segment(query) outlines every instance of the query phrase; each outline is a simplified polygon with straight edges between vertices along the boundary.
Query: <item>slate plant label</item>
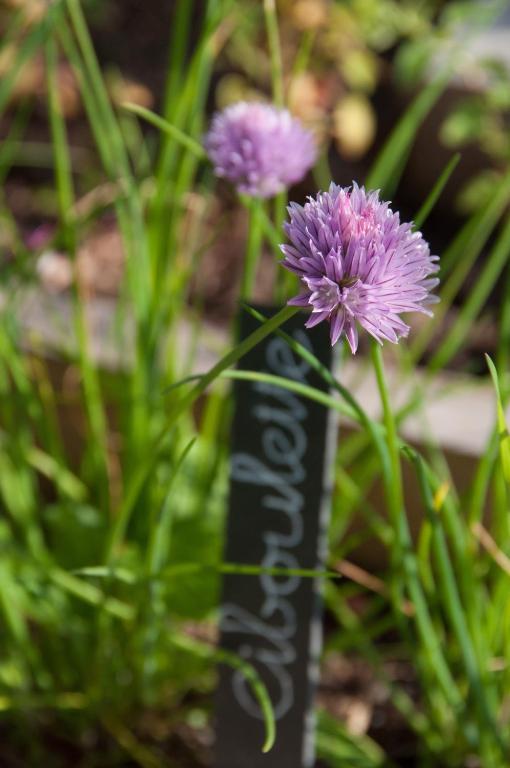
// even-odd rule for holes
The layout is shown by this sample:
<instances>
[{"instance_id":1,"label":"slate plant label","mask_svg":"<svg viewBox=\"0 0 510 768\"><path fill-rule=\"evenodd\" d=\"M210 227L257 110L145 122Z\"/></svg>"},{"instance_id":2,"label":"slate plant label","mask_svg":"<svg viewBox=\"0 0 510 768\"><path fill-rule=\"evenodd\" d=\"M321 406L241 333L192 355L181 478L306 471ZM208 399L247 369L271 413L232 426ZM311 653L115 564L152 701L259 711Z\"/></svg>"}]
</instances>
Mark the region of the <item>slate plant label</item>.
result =
<instances>
[{"instance_id":1,"label":"slate plant label","mask_svg":"<svg viewBox=\"0 0 510 768\"><path fill-rule=\"evenodd\" d=\"M227 525L225 558L227 562L261 565L268 568L325 569L326 533L330 502L330 475L336 427L335 419L326 408L306 398L267 383L236 381L234 388L235 410L233 419L229 511ZM314 765L314 732L313 703L322 639L320 580L292 575L278 576L265 574L255 576L230 574L224 580L221 615L221 647L251 662L267 687L275 713L277 733L275 745L269 753L263 755L264 727L261 711L242 673L222 665L216 704L217 731L216 768L307 768ZM262 371L297 381L328 391L324 380L280 337L274 334L242 359L240 369ZM327 328L323 325L305 331L302 317L293 317L282 329L314 353L326 367L331 368L332 354ZM244 310L241 316L241 335L243 339L260 325L257 320ZM273 314L266 308L264 314Z\"/></svg>"}]
</instances>

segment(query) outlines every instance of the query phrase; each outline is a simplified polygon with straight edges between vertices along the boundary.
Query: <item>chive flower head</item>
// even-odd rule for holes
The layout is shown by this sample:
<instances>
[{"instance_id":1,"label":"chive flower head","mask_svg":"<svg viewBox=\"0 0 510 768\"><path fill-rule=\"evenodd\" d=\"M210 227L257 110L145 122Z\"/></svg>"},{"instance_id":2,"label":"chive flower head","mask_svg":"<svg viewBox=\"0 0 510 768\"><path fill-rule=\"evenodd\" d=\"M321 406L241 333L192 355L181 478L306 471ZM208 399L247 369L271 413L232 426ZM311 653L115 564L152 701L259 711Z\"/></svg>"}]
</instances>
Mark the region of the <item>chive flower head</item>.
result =
<instances>
[{"instance_id":1,"label":"chive flower head","mask_svg":"<svg viewBox=\"0 0 510 768\"><path fill-rule=\"evenodd\" d=\"M269 198L303 179L316 160L316 148L313 136L303 125L286 110L258 102L238 102L215 115L204 141L205 148L214 166L216 175L228 179L242 194L261 198Z\"/></svg>"},{"instance_id":2,"label":"chive flower head","mask_svg":"<svg viewBox=\"0 0 510 768\"><path fill-rule=\"evenodd\" d=\"M328 191L308 199L304 207L292 202L288 208L290 219L283 227L291 243L280 246L285 256L281 264L300 278L304 290L288 303L312 310L305 326L312 327L323 321L329 322L331 342L333 346L344 334L354 355L358 346L358 327L362 328L380 343L386 340L395 344L411 330L399 315L408 312L420 312L430 315L429 305L439 300L430 292L440 282L434 275L439 269L437 256L432 256L428 245L421 233L413 230L411 223L401 223L398 212L393 212L387 203L380 200L378 191L367 191L355 183L348 189L332 183Z\"/></svg>"}]
</instances>

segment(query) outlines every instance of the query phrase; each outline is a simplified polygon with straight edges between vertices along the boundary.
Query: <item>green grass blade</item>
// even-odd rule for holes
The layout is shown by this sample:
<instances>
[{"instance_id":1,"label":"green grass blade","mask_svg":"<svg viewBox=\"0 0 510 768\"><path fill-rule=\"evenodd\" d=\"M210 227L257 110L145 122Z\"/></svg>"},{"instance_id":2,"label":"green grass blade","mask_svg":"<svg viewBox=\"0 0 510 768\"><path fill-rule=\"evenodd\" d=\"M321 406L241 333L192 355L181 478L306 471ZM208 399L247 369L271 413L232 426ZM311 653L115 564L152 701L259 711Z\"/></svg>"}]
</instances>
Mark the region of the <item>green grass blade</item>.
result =
<instances>
[{"instance_id":1,"label":"green grass blade","mask_svg":"<svg viewBox=\"0 0 510 768\"><path fill-rule=\"evenodd\" d=\"M262 753L268 753L274 744L276 735L276 725L271 700L266 688L254 667L246 661L238 656L221 648L214 648L198 642L186 636L173 634L169 639L172 644L184 650L204 658L227 665L240 672L250 684L253 693L260 707L266 730L265 740L262 746Z\"/></svg>"},{"instance_id":2,"label":"green grass blade","mask_svg":"<svg viewBox=\"0 0 510 768\"><path fill-rule=\"evenodd\" d=\"M8 133L4 139L0 148L0 187L3 187L12 165L15 162L21 139L28 124L31 110L27 105L23 104L16 112Z\"/></svg>"},{"instance_id":3,"label":"green grass blade","mask_svg":"<svg viewBox=\"0 0 510 768\"><path fill-rule=\"evenodd\" d=\"M482 520L486 506L487 496L491 477L493 473L494 465L498 456L498 430L494 430L485 451L478 464L475 475L468 494L468 519L470 526L474 523Z\"/></svg>"},{"instance_id":4,"label":"green grass blade","mask_svg":"<svg viewBox=\"0 0 510 768\"><path fill-rule=\"evenodd\" d=\"M450 178L458 164L461 158L460 153L456 153L449 161L434 185L431 191L414 218L415 228L419 229L426 220L437 202Z\"/></svg>"},{"instance_id":5,"label":"green grass blade","mask_svg":"<svg viewBox=\"0 0 510 768\"><path fill-rule=\"evenodd\" d=\"M98 375L90 355L87 323L84 304L79 286L74 286L74 304L75 328L78 345L80 369L83 381L86 407L92 435L91 452L98 473L102 475L100 491L100 502L105 512L109 507L108 454L107 443L107 426ZM54 39L50 38L46 45L46 56L48 95L48 105L55 160L55 176L59 205L59 211L68 251L73 258L76 256L77 236L72 212L74 208L74 192L66 128L60 102L57 75L57 48Z\"/></svg>"},{"instance_id":6,"label":"green grass blade","mask_svg":"<svg viewBox=\"0 0 510 768\"><path fill-rule=\"evenodd\" d=\"M170 41L167 74L167 78L165 86L163 105L163 115L170 117L174 111L186 65L186 54L193 17L197 10L195 0L189 0L176 4L172 21L172 31Z\"/></svg>"},{"instance_id":7,"label":"green grass blade","mask_svg":"<svg viewBox=\"0 0 510 768\"><path fill-rule=\"evenodd\" d=\"M208 0L201 31L195 45L194 53L184 71L186 76L179 85L179 91L172 103L172 113L165 112L164 117L187 135L196 138L202 130L203 116L216 48L215 35L222 20L221 9L216 2ZM191 159L189 152L184 158L178 148L164 135L155 171L156 189L149 211L151 248L158 270L162 270L162 265L168 265L169 261L173 261L176 235L176 221L174 213L176 194L169 201L168 188L170 183L184 172L188 173Z\"/></svg>"},{"instance_id":8,"label":"green grass blade","mask_svg":"<svg viewBox=\"0 0 510 768\"><path fill-rule=\"evenodd\" d=\"M167 134L179 144L194 154L199 159L205 159L207 156L205 150L200 144L177 127L150 110L136 104L127 102L122 105L122 108L140 117L161 131Z\"/></svg>"},{"instance_id":9,"label":"green grass blade","mask_svg":"<svg viewBox=\"0 0 510 768\"><path fill-rule=\"evenodd\" d=\"M384 753L377 743L367 736L362 736L351 734L345 725L324 711L320 711L318 717L317 749L319 757L326 760L334 768L375 768L395 768L393 764Z\"/></svg>"},{"instance_id":10,"label":"green grass blade","mask_svg":"<svg viewBox=\"0 0 510 768\"><path fill-rule=\"evenodd\" d=\"M274 375L256 371L242 370L229 370L222 373L222 377L235 380L257 382L265 383L285 389L318 403L329 409L334 410L353 421L358 421L356 412L340 401L321 391L315 388L297 381Z\"/></svg>"},{"instance_id":11,"label":"green grass blade","mask_svg":"<svg viewBox=\"0 0 510 768\"><path fill-rule=\"evenodd\" d=\"M84 67L90 82L91 88L95 96L97 109L104 123L105 128L109 131L109 138L114 153L113 158L120 168L122 176L127 179L131 179L131 173L126 150L118 124L112 109L101 71L83 12L80 0L66 0L69 15L83 58Z\"/></svg>"},{"instance_id":12,"label":"green grass blade","mask_svg":"<svg viewBox=\"0 0 510 768\"><path fill-rule=\"evenodd\" d=\"M286 306L266 321L230 351L204 375L194 388L177 403L174 410L170 415L169 420L170 424L180 415L186 411L205 391L209 385L225 371L240 360L246 354L265 338L276 330L298 312L298 308Z\"/></svg>"},{"instance_id":13,"label":"green grass blade","mask_svg":"<svg viewBox=\"0 0 510 768\"><path fill-rule=\"evenodd\" d=\"M2 75L0 82L0 115L4 110L9 100L18 77L26 63L31 60L39 48L43 46L46 39L51 33L54 26L59 23L62 12L63 0L56 0L51 6L44 15L40 22L34 25L30 31L19 45L13 62L6 73Z\"/></svg>"},{"instance_id":14,"label":"green grass blade","mask_svg":"<svg viewBox=\"0 0 510 768\"><path fill-rule=\"evenodd\" d=\"M167 566L158 571L152 571L148 576L138 575L136 571L121 567L89 566L72 571L74 575L92 578L109 579L114 579L130 585L146 582L170 582L174 579L189 575L210 571L227 575L257 576L265 575L279 577L292 577L312 579L323 579L336 580L345 578L340 573L333 571L325 571L310 569L258 566L259 565L228 562L212 563L185 562Z\"/></svg>"},{"instance_id":15,"label":"green grass blade","mask_svg":"<svg viewBox=\"0 0 510 768\"><path fill-rule=\"evenodd\" d=\"M135 612L132 606L117 599L106 595L97 587L78 578L74 575L60 569L53 569L49 574L50 579L65 591L71 594L81 600L95 607L101 607L108 613L116 618L129 622L133 620Z\"/></svg>"},{"instance_id":16,"label":"green grass blade","mask_svg":"<svg viewBox=\"0 0 510 768\"><path fill-rule=\"evenodd\" d=\"M486 354L485 356L493 382L497 401L497 423L499 435L499 447L502 467L506 483L510 486L510 436L508 431L501 393L499 381L498 373L494 364L490 357Z\"/></svg>"},{"instance_id":17,"label":"green grass blade","mask_svg":"<svg viewBox=\"0 0 510 768\"><path fill-rule=\"evenodd\" d=\"M282 107L284 103L283 78L283 67L277 16L275 0L264 0L264 13L267 38L268 38L271 66L271 77L273 96L273 100L276 106Z\"/></svg>"},{"instance_id":18,"label":"green grass blade","mask_svg":"<svg viewBox=\"0 0 510 768\"><path fill-rule=\"evenodd\" d=\"M62 25L59 31L65 51L71 62L80 87L104 166L111 179L119 183L125 194L116 208L127 257L128 277L137 315L142 324L146 323L150 305L151 291L151 268L146 239L143 206L130 166L128 154L117 119L110 103L106 87L79 0L66 0L69 18L77 43L71 36L66 25ZM143 374L143 365L139 370Z\"/></svg>"},{"instance_id":19,"label":"green grass blade","mask_svg":"<svg viewBox=\"0 0 510 768\"><path fill-rule=\"evenodd\" d=\"M147 555L148 573L154 573L160 571L163 567L169 551L171 531L172 516L171 501L171 495L173 483L179 471L197 440L194 436L186 446L177 461L170 477L167 481L167 489L160 516L154 527L150 537L149 545Z\"/></svg>"},{"instance_id":20,"label":"green grass blade","mask_svg":"<svg viewBox=\"0 0 510 768\"><path fill-rule=\"evenodd\" d=\"M464 302L454 323L448 334L427 366L432 371L438 371L446 365L460 348L469 333L472 325L498 281L503 270L508 261L510 250L510 218L509 216L492 250L484 262L482 269Z\"/></svg>"},{"instance_id":21,"label":"green grass blade","mask_svg":"<svg viewBox=\"0 0 510 768\"><path fill-rule=\"evenodd\" d=\"M75 501L82 501L87 498L88 492L87 487L78 477L65 467L51 455L34 446L27 453L26 459L29 464L41 474L53 482L63 495Z\"/></svg>"},{"instance_id":22,"label":"green grass blade","mask_svg":"<svg viewBox=\"0 0 510 768\"><path fill-rule=\"evenodd\" d=\"M377 158L365 181L365 186L371 189L381 189L384 197L390 196L396 187L403 168L402 158L406 157L412 145L419 127L446 87L450 78L450 73L442 75L427 85L411 104L397 124Z\"/></svg>"},{"instance_id":23,"label":"green grass blade","mask_svg":"<svg viewBox=\"0 0 510 768\"><path fill-rule=\"evenodd\" d=\"M424 460L415 452L412 458L416 467L423 499L432 525L433 533L434 552L437 559L439 574L444 586L444 606L449 616L462 655L465 671L470 684L475 705L479 713L479 745L486 757L491 748L486 744L489 731L503 757L506 751L503 736L497 723L497 718L491 710L482 672L479 668L476 654L469 630L465 612L460 597L453 568L451 564L447 543L439 515L434 503L433 492L427 475Z\"/></svg>"},{"instance_id":24,"label":"green grass blade","mask_svg":"<svg viewBox=\"0 0 510 768\"><path fill-rule=\"evenodd\" d=\"M476 260L490 236L510 199L510 173L504 177L496 188L494 194L483 209L474 214L456 237L451 245L441 257L441 278L447 276L441 288L440 295L441 302L434 308L434 316L415 337L410 347L410 356L413 361L417 361L422 355L441 324Z\"/></svg>"},{"instance_id":25,"label":"green grass blade","mask_svg":"<svg viewBox=\"0 0 510 768\"><path fill-rule=\"evenodd\" d=\"M64 119L61 108L57 69L58 65L58 54L54 38L49 38L45 46L49 118L52 136L56 186L60 219L63 228L65 245L70 253L74 253L76 242L74 228L71 219L74 203L74 196L70 156Z\"/></svg>"}]
</instances>

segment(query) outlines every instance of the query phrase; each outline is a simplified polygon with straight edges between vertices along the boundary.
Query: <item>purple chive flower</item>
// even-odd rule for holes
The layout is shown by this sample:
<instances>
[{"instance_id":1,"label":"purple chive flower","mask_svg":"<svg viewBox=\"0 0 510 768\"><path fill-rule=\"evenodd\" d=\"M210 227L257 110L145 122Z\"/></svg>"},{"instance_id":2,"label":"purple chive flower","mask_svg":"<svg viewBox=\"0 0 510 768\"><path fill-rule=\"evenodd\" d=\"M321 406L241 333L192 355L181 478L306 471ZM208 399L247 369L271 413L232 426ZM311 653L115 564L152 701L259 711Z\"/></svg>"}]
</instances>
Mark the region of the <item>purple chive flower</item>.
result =
<instances>
[{"instance_id":1,"label":"purple chive flower","mask_svg":"<svg viewBox=\"0 0 510 768\"><path fill-rule=\"evenodd\" d=\"M267 199L302 179L315 162L316 148L312 134L286 110L261 103L239 102L216 114L204 142L206 150L215 167L216 175L227 179L235 185L239 192Z\"/></svg>"},{"instance_id":2,"label":"purple chive flower","mask_svg":"<svg viewBox=\"0 0 510 768\"><path fill-rule=\"evenodd\" d=\"M395 344L409 333L409 327L399 316L405 312L420 312L431 315L426 306L439 300L429 292L440 282L434 275L438 270L438 256L431 256L428 245L420 232L414 232L410 223L400 223L399 214L392 211L387 202L379 201L379 191L367 192L354 183L352 188L342 188L332 183L328 192L320 193L303 206L293 203L289 206L290 220L284 227L291 244L280 246L285 256L281 265L299 276L305 288L304 292L289 301L291 305L309 308L312 312L305 326L312 327L324 320L329 322L332 345L344 334L354 355L358 345L358 323L380 343L385 339Z\"/></svg>"}]
</instances>

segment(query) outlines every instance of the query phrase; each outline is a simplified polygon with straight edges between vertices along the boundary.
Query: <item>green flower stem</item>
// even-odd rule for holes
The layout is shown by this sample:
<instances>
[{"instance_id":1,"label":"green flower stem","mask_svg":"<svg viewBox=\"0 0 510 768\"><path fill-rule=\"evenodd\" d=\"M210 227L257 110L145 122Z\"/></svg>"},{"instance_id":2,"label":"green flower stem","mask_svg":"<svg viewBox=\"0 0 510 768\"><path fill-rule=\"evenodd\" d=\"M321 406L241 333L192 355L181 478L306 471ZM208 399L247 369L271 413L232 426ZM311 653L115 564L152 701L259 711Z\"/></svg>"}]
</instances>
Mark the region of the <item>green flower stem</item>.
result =
<instances>
[{"instance_id":1,"label":"green flower stem","mask_svg":"<svg viewBox=\"0 0 510 768\"><path fill-rule=\"evenodd\" d=\"M373 341L372 346L372 358L381 402L390 458L392 478L391 484L386 488L388 505L392 524L396 533L400 527L400 522L403 512L403 492L402 475L397 434L395 419L391 408L388 388L384 372L381 346ZM396 536L395 542L400 538Z\"/></svg>"},{"instance_id":2,"label":"green flower stem","mask_svg":"<svg viewBox=\"0 0 510 768\"><path fill-rule=\"evenodd\" d=\"M287 207L288 201L288 194L287 190L283 190L283 191L277 194L274 201L274 212L275 226L278 231L282 231L283 224L286 218Z\"/></svg>"},{"instance_id":3,"label":"green flower stem","mask_svg":"<svg viewBox=\"0 0 510 768\"><path fill-rule=\"evenodd\" d=\"M281 227L276 227L263 206L260 206L260 214L261 224L265 240L269 243L275 252L275 254L281 254L280 245L282 241L283 235ZM243 195L239 195L239 202L249 211L252 205L252 198Z\"/></svg>"},{"instance_id":4,"label":"green flower stem","mask_svg":"<svg viewBox=\"0 0 510 768\"><path fill-rule=\"evenodd\" d=\"M391 560L392 572L390 578L390 595L397 618L404 635L406 631L402 621L400 610L403 600L403 580L399 572L405 563L403 541L404 535L403 524L405 524L402 474L397 432L394 415L390 403L389 392L384 371L384 366L381 346L373 340L371 348L372 359L383 412L383 418L386 431L386 440L389 457L389 473L383 475L384 486L389 519L394 533L391 552Z\"/></svg>"},{"instance_id":5,"label":"green flower stem","mask_svg":"<svg viewBox=\"0 0 510 768\"><path fill-rule=\"evenodd\" d=\"M285 302L292 293L298 292L295 290L298 283L296 276L286 270L280 269L279 268L275 286L275 298L278 304ZM275 197L274 204L274 221L276 230L281 233L281 242L283 242L283 224L286 219L286 212L288 200L288 192L286 190L281 192ZM282 254L280 253L280 259Z\"/></svg>"},{"instance_id":6,"label":"green flower stem","mask_svg":"<svg viewBox=\"0 0 510 768\"><path fill-rule=\"evenodd\" d=\"M240 296L241 300L248 300L250 299L255 281L257 268L260 257L263 238L263 202L258 198L254 198L248 201L249 219L249 225L247 245L243 274L241 283Z\"/></svg>"}]
</instances>

